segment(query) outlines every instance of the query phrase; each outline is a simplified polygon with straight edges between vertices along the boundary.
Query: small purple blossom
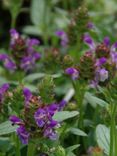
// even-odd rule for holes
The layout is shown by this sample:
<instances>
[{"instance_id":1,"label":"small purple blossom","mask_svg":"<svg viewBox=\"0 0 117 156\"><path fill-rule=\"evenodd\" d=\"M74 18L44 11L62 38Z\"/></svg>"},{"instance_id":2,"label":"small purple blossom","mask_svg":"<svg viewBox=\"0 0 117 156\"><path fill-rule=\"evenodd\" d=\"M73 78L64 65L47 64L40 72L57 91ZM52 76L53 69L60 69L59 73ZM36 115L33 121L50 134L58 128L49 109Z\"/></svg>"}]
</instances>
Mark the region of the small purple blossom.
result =
<instances>
[{"instance_id":1,"label":"small purple blossom","mask_svg":"<svg viewBox=\"0 0 117 156\"><path fill-rule=\"evenodd\" d=\"M117 69L117 52L111 52L111 58L112 64L113 62L116 66Z\"/></svg>"},{"instance_id":2,"label":"small purple blossom","mask_svg":"<svg viewBox=\"0 0 117 156\"><path fill-rule=\"evenodd\" d=\"M58 105L56 104L53 104L49 105L46 109L46 110L48 113L48 118L50 118L51 120L51 118L55 113L58 109Z\"/></svg>"},{"instance_id":3,"label":"small purple blossom","mask_svg":"<svg viewBox=\"0 0 117 156\"><path fill-rule=\"evenodd\" d=\"M14 71L16 69L16 65L7 54L0 54L0 61L2 61L5 68L11 71Z\"/></svg>"},{"instance_id":4,"label":"small purple blossom","mask_svg":"<svg viewBox=\"0 0 117 156\"><path fill-rule=\"evenodd\" d=\"M51 121L48 126L52 128L56 127L57 125L58 127L58 122L54 120L51 120Z\"/></svg>"},{"instance_id":5,"label":"small purple blossom","mask_svg":"<svg viewBox=\"0 0 117 156\"><path fill-rule=\"evenodd\" d=\"M105 37L103 41L104 44L108 47L110 44L110 38L109 37Z\"/></svg>"},{"instance_id":6,"label":"small purple blossom","mask_svg":"<svg viewBox=\"0 0 117 156\"><path fill-rule=\"evenodd\" d=\"M108 75L109 77L108 72L105 68L101 68L103 69L98 70L99 76L99 81L103 82L108 79Z\"/></svg>"},{"instance_id":7,"label":"small purple blossom","mask_svg":"<svg viewBox=\"0 0 117 156\"><path fill-rule=\"evenodd\" d=\"M64 100L62 100L59 104L59 111L64 110L62 109L66 106L67 102Z\"/></svg>"},{"instance_id":8,"label":"small purple blossom","mask_svg":"<svg viewBox=\"0 0 117 156\"><path fill-rule=\"evenodd\" d=\"M35 112L34 116L36 123L39 127L42 127L46 124L47 120L46 122L47 118L47 114L46 110L45 110L41 108L40 108Z\"/></svg>"},{"instance_id":9,"label":"small purple blossom","mask_svg":"<svg viewBox=\"0 0 117 156\"><path fill-rule=\"evenodd\" d=\"M14 71L16 69L16 65L12 60L8 59L7 58L4 62L4 67L9 70Z\"/></svg>"},{"instance_id":10,"label":"small purple blossom","mask_svg":"<svg viewBox=\"0 0 117 156\"><path fill-rule=\"evenodd\" d=\"M6 61L4 60L8 59L8 55L6 54L2 54L4 53L0 54L0 61Z\"/></svg>"},{"instance_id":11,"label":"small purple blossom","mask_svg":"<svg viewBox=\"0 0 117 156\"><path fill-rule=\"evenodd\" d=\"M56 132L54 132L56 131L51 128L49 127L45 129L44 133L44 137L46 137L50 139L51 140L57 140L58 136Z\"/></svg>"},{"instance_id":12,"label":"small purple blossom","mask_svg":"<svg viewBox=\"0 0 117 156\"><path fill-rule=\"evenodd\" d=\"M19 37L19 33L14 29L10 29L10 34L13 40L14 39L18 39Z\"/></svg>"},{"instance_id":13,"label":"small purple blossom","mask_svg":"<svg viewBox=\"0 0 117 156\"><path fill-rule=\"evenodd\" d=\"M0 88L0 92L2 93L5 93L9 88L10 87L8 83L3 84Z\"/></svg>"},{"instance_id":14,"label":"small purple blossom","mask_svg":"<svg viewBox=\"0 0 117 156\"><path fill-rule=\"evenodd\" d=\"M66 47L68 43L68 37L66 33L62 30L59 30L55 32L56 36L58 36L61 40L61 45L64 47Z\"/></svg>"},{"instance_id":15,"label":"small purple blossom","mask_svg":"<svg viewBox=\"0 0 117 156\"><path fill-rule=\"evenodd\" d=\"M78 79L79 75L79 71L72 67L68 68L65 70L65 73L71 76L73 80L74 80Z\"/></svg>"},{"instance_id":16,"label":"small purple blossom","mask_svg":"<svg viewBox=\"0 0 117 156\"><path fill-rule=\"evenodd\" d=\"M39 53L33 53L32 55L26 56L22 58L20 66L22 70L23 69L26 71L28 71L34 68L36 61L40 59L40 57L41 57Z\"/></svg>"},{"instance_id":17,"label":"small purple blossom","mask_svg":"<svg viewBox=\"0 0 117 156\"><path fill-rule=\"evenodd\" d=\"M92 22L88 22L87 27L89 29L93 29L94 28L94 24Z\"/></svg>"},{"instance_id":18,"label":"small purple blossom","mask_svg":"<svg viewBox=\"0 0 117 156\"><path fill-rule=\"evenodd\" d=\"M31 92L28 88L24 88L23 91L23 92L25 99L25 106L28 106L29 102L30 101L32 97L32 93Z\"/></svg>"},{"instance_id":19,"label":"small purple blossom","mask_svg":"<svg viewBox=\"0 0 117 156\"><path fill-rule=\"evenodd\" d=\"M18 125L18 124L22 123L22 120L16 116L15 115L11 115L13 116L10 116L9 120L14 124Z\"/></svg>"},{"instance_id":20,"label":"small purple blossom","mask_svg":"<svg viewBox=\"0 0 117 156\"><path fill-rule=\"evenodd\" d=\"M26 45L29 47L35 46L40 44L40 41L39 40L32 38L34 39L27 39L26 41Z\"/></svg>"},{"instance_id":21,"label":"small purple blossom","mask_svg":"<svg viewBox=\"0 0 117 156\"><path fill-rule=\"evenodd\" d=\"M97 59L96 64L97 67L99 67L106 63L107 61L108 60L104 57Z\"/></svg>"},{"instance_id":22,"label":"small purple blossom","mask_svg":"<svg viewBox=\"0 0 117 156\"><path fill-rule=\"evenodd\" d=\"M36 52L35 51L34 46L36 46L40 44L39 40L35 39L27 39L26 42L27 52L28 54L32 54Z\"/></svg>"},{"instance_id":23,"label":"small purple blossom","mask_svg":"<svg viewBox=\"0 0 117 156\"><path fill-rule=\"evenodd\" d=\"M44 130L44 134L43 132L44 137L46 137L52 140L56 140L57 138L57 133L55 131L55 127L56 129L59 125L60 124L56 121L52 119L53 114L54 115L58 108L57 104L52 104L49 106L45 106L44 108L40 108L35 112L34 117L36 123L38 127L43 128Z\"/></svg>"},{"instance_id":24,"label":"small purple blossom","mask_svg":"<svg viewBox=\"0 0 117 156\"><path fill-rule=\"evenodd\" d=\"M30 134L28 133L24 126L20 126L19 129L18 127L16 132L20 139L23 145L24 144L28 144Z\"/></svg>"},{"instance_id":25,"label":"small purple blossom","mask_svg":"<svg viewBox=\"0 0 117 156\"><path fill-rule=\"evenodd\" d=\"M84 42L89 46L92 51L95 51L96 46L93 40L89 34L85 34L84 37Z\"/></svg>"}]
</instances>

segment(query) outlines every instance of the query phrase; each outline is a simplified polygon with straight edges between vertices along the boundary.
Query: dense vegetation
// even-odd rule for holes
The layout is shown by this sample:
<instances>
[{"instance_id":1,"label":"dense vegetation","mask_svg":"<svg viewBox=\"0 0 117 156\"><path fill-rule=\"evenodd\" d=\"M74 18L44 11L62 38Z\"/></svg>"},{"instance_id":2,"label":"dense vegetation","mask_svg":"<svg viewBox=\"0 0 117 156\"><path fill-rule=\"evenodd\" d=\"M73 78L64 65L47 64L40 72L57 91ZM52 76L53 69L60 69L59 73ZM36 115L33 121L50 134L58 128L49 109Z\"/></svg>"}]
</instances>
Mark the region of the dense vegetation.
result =
<instances>
[{"instance_id":1,"label":"dense vegetation","mask_svg":"<svg viewBox=\"0 0 117 156\"><path fill-rule=\"evenodd\" d=\"M117 131L116 127L117 121L117 34L117 4L116 0L106 1L108 0L50 0L1 0L0 3L0 115L0 156L117 156Z\"/></svg>"}]
</instances>

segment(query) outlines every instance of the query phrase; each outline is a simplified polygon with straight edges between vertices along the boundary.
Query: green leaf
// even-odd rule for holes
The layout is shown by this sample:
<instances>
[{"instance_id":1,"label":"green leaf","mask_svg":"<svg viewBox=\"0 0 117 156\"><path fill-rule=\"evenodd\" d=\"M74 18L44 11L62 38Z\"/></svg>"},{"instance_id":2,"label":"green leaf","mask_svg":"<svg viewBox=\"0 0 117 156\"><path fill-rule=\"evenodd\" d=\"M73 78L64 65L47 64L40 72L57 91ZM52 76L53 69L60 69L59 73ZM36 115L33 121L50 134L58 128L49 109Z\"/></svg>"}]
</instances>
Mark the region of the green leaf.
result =
<instances>
[{"instance_id":1,"label":"green leaf","mask_svg":"<svg viewBox=\"0 0 117 156\"><path fill-rule=\"evenodd\" d=\"M71 128L70 131L72 133L79 136L87 136L87 134L81 130L77 128Z\"/></svg>"},{"instance_id":2,"label":"green leaf","mask_svg":"<svg viewBox=\"0 0 117 156\"><path fill-rule=\"evenodd\" d=\"M97 104L101 106L102 107L107 107L108 103L101 99L92 95L91 93L87 92L85 95L85 99L90 105L91 103L91 106L95 108L97 105Z\"/></svg>"},{"instance_id":3,"label":"green leaf","mask_svg":"<svg viewBox=\"0 0 117 156\"><path fill-rule=\"evenodd\" d=\"M80 146L80 144L76 144L76 145L71 146L67 148L66 147L66 151L67 153L71 152L76 149Z\"/></svg>"},{"instance_id":4,"label":"green leaf","mask_svg":"<svg viewBox=\"0 0 117 156\"><path fill-rule=\"evenodd\" d=\"M46 76L46 74L44 73L35 73L31 74L27 76L23 79L24 82L28 82L26 81L30 82L40 79ZM58 74L54 74L50 76L53 78L57 78L61 76L61 74L59 73Z\"/></svg>"},{"instance_id":5,"label":"green leaf","mask_svg":"<svg viewBox=\"0 0 117 156\"><path fill-rule=\"evenodd\" d=\"M33 35L37 36L42 35L42 31L39 27L35 26L27 25L29 26L25 26L23 29L23 32L27 34Z\"/></svg>"},{"instance_id":6,"label":"green leaf","mask_svg":"<svg viewBox=\"0 0 117 156\"><path fill-rule=\"evenodd\" d=\"M69 156L77 156L72 152L70 152L66 155Z\"/></svg>"},{"instance_id":7,"label":"green leaf","mask_svg":"<svg viewBox=\"0 0 117 156\"><path fill-rule=\"evenodd\" d=\"M8 149L10 145L10 141L8 137L0 137L0 150L2 150L4 152Z\"/></svg>"},{"instance_id":8,"label":"green leaf","mask_svg":"<svg viewBox=\"0 0 117 156\"><path fill-rule=\"evenodd\" d=\"M53 117L53 119L59 121L60 122L68 119L73 117L78 116L79 112L77 111L60 111L62 112L57 112Z\"/></svg>"},{"instance_id":9,"label":"green leaf","mask_svg":"<svg viewBox=\"0 0 117 156\"><path fill-rule=\"evenodd\" d=\"M96 128L96 136L97 142L100 148L101 147L103 149L105 154L109 155L110 140L110 132L109 127L108 129L105 125L99 124Z\"/></svg>"},{"instance_id":10,"label":"green leaf","mask_svg":"<svg viewBox=\"0 0 117 156\"><path fill-rule=\"evenodd\" d=\"M10 121L7 121L0 124L0 135L5 135L10 133L15 132L18 126L16 126L14 125L13 127Z\"/></svg>"},{"instance_id":11,"label":"green leaf","mask_svg":"<svg viewBox=\"0 0 117 156\"><path fill-rule=\"evenodd\" d=\"M47 24L47 22L49 15L49 8L47 4L47 0L32 0L31 9L31 19L34 25L41 26L42 28L45 23Z\"/></svg>"}]
</instances>

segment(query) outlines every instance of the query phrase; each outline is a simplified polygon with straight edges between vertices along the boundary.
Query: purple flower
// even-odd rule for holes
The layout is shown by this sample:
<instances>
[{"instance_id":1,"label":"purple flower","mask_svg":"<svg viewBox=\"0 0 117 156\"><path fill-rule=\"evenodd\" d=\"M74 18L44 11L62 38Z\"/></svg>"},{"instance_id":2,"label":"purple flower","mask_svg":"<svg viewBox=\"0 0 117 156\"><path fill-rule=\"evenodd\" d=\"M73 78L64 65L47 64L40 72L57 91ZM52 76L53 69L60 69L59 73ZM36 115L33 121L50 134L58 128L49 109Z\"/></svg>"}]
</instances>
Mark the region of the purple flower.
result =
<instances>
[{"instance_id":1,"label":"purple flower","mask_svg":"<svg viewBox=\"0 0 117 156\"><path fill-rule=\"evenodd\" d=\"M107 61L108 60L104 57L100 57L102 58L97 59L96 64L97 67L99 67L106 63Z\"/></svg>"},{"instance_id":2,"label":"purple flower","mask_svg":"<svg viewBox=\"0 0 117 156\"><path fill-rule=\"evenodd\" d=\"M34 67L35 66L35 62L32 57L33 56L25 56L21 61L20 67L22 68L20 69L24 69L26 71L31 70L33 66Z\"/></svg>"},{"instance_id":3,"label":"purple flower","mask_svg":"<svg viewBox=\"0 0 117 156\"><path fill-rule=\"evenodd\" d=\"M23 92L25 99L25 105L28 106L29 102L30 101L32 97L32 93L31 92L28 88L24 88L23 91Z\"/></svg>"},{"instance_id":4,"label":"purple flower","mask_svg":"<svg viewBox=\"0 0 117 156\"><path fill-rule=\"evenodd\" d=\"M15 42L20 36L18 32L14 29L11 29L10 32L11 39L10 44L11 49L15 43Z\"/></svg>"},{"instance_id":5,"label":"purple flower","mask_svg":"<svg viewBox=\"0 0 117 156\"><path fill-rule=\"evenodd\" d=\"M59 104L59 111L64 110L62 109L66 106L67 102L64 100L62 100Z\"/></svg>"},{"instance_id":6,"label":"purple flower","mask_svg":"<svg viewBox=\"0 0 117 156\"><path fill-rule=\"evenodd\" d=\"M95 42L94 44L94 42L90 35L89 34L85 34L84 37L84 42L89 46L90 50L94 52L95 51L96 51L97 46ZM117 47L117 42L116 42L110 46L110 38L109 37L105 37L103 40L103 42L102 42L105 46L105 48L109 48L110 52L115 52L115 51Z\"/></svg>"},{"instance_id":7,"label":"purple flower","mask_svg":"<svg viewBox=\"0 0 117 156\"><path fill-rule=\"evenodd\" d=\"M8 92L9 87L10 87L8 83L3 84L0 88L0 92L4 94L7 90Z\"/></svg>"},{"instance_id":8,"label":"purple flower","mask_svg":"<svg viewBox=\"0 0 117 156\"><path fill-rule=\"evenodd\" d=\"M40 41L34 38L32 39L28 39L26 40L26 44L29 48L30 45L30 47L35 46L40 44Z\"/></svg>"},{"instance_id":9,"label":"purple flower","mask_svg":"<svg viewBox=\"0 0 117 156\"><path fill-rule=\"evenodd\" d=\"M41 57L39 53L35 52L33 54L26 56L22 58L20 66L22 70L23 69L26 71L28 71L34 68L35 66L35 62L41 58L39 57Z\"/></svg>"},{"instance_id":10,"label":"purple flower","mask_svg":"<svg viewBox=\"0 0 117 156\"><path fill-rule=\"evenodd\" d=\"M35 51L34 46L40 45L38 44L40 43L39 40L35 39L28 39L26 40L27 52L29 54L33 54Z\"/></svg>"},{"instance_id":11,"label":"purple flower","mask_svg":"<svg viewBox=\"0 0 117 156\"><path fill-rule=\"evenodd\" d=\"M111 58L112 64L113 62L116 66L117 69L117 52L111 52Z\"/></svg>"},{"instance_id":12,"label":"purple flower","mask_svg":"<svg viewBox=\"0 0 117 156\"><path fill-rule=\"evenodd\" d=\"M62 30L59 30L55 32L56 36L58 36L61 40L61 44L63 47L67 46L68 42L68 37L66 33Z\"/></svg>"},{"instance_id":13,"label":"purple flower","mask_svg":"<svg viewBox=\"0 0 117 156\"><path fill-rule=\"evenodd\" d=\"M99 77L99 81L103 82L108 79L108 72L105 68L101 68L103 69L98 70Z\"/></svg>"},{"instance_id":14,"label":"purple flower","mask_svg":"<svg viewBox=\"0 0 117 156\"><path fill-rule=\"evenodd\" d=\"M14 124L19 125L21 122L22 124L22 120L16 116L15 115L11 115L13 116L10 116L9 120Z\"/></svg>"},{"instance_id":15,"label":"purple flower","mask_svg":"<svg viewBox=\"0 0 117 156\"><path fill-rule=\"evenodd\" d=\"M50 118L51 120L51 118L55 113L58 109L58 105L56 104L53 104L49 105L47 108L46 106L46 110L48 113L48 118Z\"/></svg>"},{"instance_id":16,"label":"purple flower","mask_svg":"<svg viewBox=\"0 0 117 156\"><path fill-rule=\"evenodd\" d=\"M33 52L32 59L33 57L35 61L39 60L41 58L41 54L37 52L35 52L34 54Z\"/></svg>"},{"instance_id":17,"label":"purple flower","mask_svg":"<svg viewBox=\"0 0 117 156\"><path fill-rule=\"evenodd\" d=\"M16 65L12 60L8 59L7 58L4 62L4 65L6 69L13 71L16 69Z\"/></svg>"},{"instance_id":18,"label":"purple flower","mask_svg":"<svg viewBox=\"0 0 117 156\"><path fill-rule=\"evenodd\" d=\"M103 41L104 44L108 47L110 44L110 38L109 37L105 37Z\"/></svg>"},{"instance_id":19,"label":"purple flower","mask_svg":"<svg viewBox=\"0 0 117 156\"><path fill-rule=\"evenodd\" d=\"M47 120L47 114L46 110L45 110L41 108L40 108L35 112L34 116L36 123L39 127L42 127L46 124Z\"/></svg>"},{"instance_id":20,"label":"purple flower","mask_svg":"<svg viewBox=\"0 0 117 156\"><path fill-rule=\"evenodd\" d=\"M30 134L27 132L24 126L20 126L19 129L18 127L16 132L20 139L23 145L24 144L28 144Z\"/></svg>"},{"instance_id":21,"label":"purple flower","mask_svg":"<svg viewBox=\"0 0 117 156\"><path fill-rule=\"evenodd\" d=\"M53 120L51 120L48 126L52 128L53 128L59 125L59 123L57 121Z\"/></svg>"},{"instance_id":22,"label":"purple flower","mask_svg":"<svg viewBox=\"0 0 117 156\"><path fill-rule=\"evenodd\" d=\"M8 55L6 54L0 54L0 61L6 61L4 60L8 59Z\"/></svg>"},{"instance_id":23,"label":"purple flower","mask_svg":"<svg viewBox=\"0 0 117 156\"><path fill-rule=\"evenodd\" d=\"M89 85L91 89L92 88L97 88L98 84L98 80L94 80L96 79L92 80L91 80Z\"/></svg>"},{"instance_id":24,"label":"purple flower","mask_svg":"<svg viewBox=\"0 0 117 156\"><path fill-rule=\"evenodd\" d=\"M90 36L89 34L85 34L84 37L84 42L89 46L92 51L95 51L96 46L93 40Z\"/></svg>"},{"instance_id":25,"label":"purple flower","mask_svg":"<svg viewBox=\"0 0 117 156\"><path fill-rule=\"evenodd\" d=\"M72 67L68 68L65 70L65 73L71 76L73 80L77 79L79 76L79 71Z\"/></svg>"},{"instance_id":26,"label":"purple flower","mask_svg":"<svg viewBox=\"0 0 117 156\"><path fill-rule=\"evenodd\" d=\"M89 29L93 29L94 28L94 24L92 22L88 22L87 27Z\"/></svg>"},{"instance_id":27,"label":"purple flower","mask_svg":"<svg viewBox=\"0 0 117 156\"><path fill-rule=\"evenodd\" d=\"M19 33L14 29L10 29L10 34L13 40L14 39L18 39L19 37Z\"/></svg>"},{"instance_id":28,"label":"purple flower","mask_svg":"<svg viewBox=\"0 0 117 156\"><path fill-rule=\"evenodd\" d=\"M16 69L16 65L10 58L7 54L0 54L0 61L2 61L5 68L12 71Z\"/></svg>"},{"instance_id":29,"label":"purple flower","mask_svg":"<svg viewBox=\"0 0 117 156\"><path fill-rule=\"evenodd\" d=\"M50 139L51 140L57 140L58 136L56 132L54 132L56 131L51 128L49 127L45 129L44 133L44 137L46 137Z\"/></svg>"}]
</instances>

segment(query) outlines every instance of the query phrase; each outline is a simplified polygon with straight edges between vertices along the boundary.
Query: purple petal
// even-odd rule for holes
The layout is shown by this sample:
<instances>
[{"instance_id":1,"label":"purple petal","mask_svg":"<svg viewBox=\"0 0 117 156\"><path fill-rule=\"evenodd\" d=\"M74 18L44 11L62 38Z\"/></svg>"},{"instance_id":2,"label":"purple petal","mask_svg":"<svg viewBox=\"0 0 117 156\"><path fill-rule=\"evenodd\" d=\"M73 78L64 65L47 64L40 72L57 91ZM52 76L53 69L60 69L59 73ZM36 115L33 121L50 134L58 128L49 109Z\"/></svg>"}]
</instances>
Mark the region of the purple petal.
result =
<instances>
[{"instance_id":1,"label":"purple petal","mask_svg":"<svg viewBox=\"0 0 117 156\"><path fill-rule=\"evenodd\" d=\"M92 22L88 22L87 27L89 29L93 29L94 28L94 24Z\"/></svg>"},{"instance_id":2,"label":"purple petal","mask_svg":"<svg viewBox=\"0 0 117 156\"><path fill-rule=\"evenodd\" d=\"M86 34L84 36L84 42L89 46L91 50L95 50L95 46L96 47L94 42L92 38L91 39L90 35Z\"/></svg>"},{"instance_id":3,"label":"purple petal","mask_svg":"<svg viewBox=\"0 0 117 156\"><path fill-rule=\"evenodd\" d=\"M15 30L17 29L11 29L10 32L11 37L14 39L18 39L19 35L19 33Z\"/></svg>"},{"instance_id":4,"label":"purple petal","mask_svg":"<svg viewBox=\"0 0 117 156\"><path fill-rule=\"evenodd\" d=\"M0 60L3 61L4 61L4 60L9 58L7 54L0 54Z\"/></svg>"},{"instance_id":5,"label":"purple petal","mask_svg":"<svg viewBox=\"0 0 117 156\"><path fill-rule=\"evenodd\" d=\"M28 144L29 140L29 137L30 135L26 130L24 126L19 126L21 127L17 128L17 132L16 130L18 137L19 135L20 141L21 139L22 144Z\"/></svg>"},{"instance_id":6,"label":"purple petal","mask_svg":"<svg viewBox=\"0 0 117 156\"><path fill-rule=\"evenodd\" d=\"M15 115L11 115L13 116L10 116L9 120L14 124L18 124L22 122L22 120L16 116Z\"/></svg>"},{"instance_id":7,"label":"purple petal","mask_svg":"<svg viewBox=\"0 0 117 156\"><path fill-rule=\"evenodd\" d=\"M72 67L68 68L65 70L65 73L71 76L73 80L77 79L79 76L79 71Z\"/></svg>"},{"instance_id":8,"label":"purple petal","mask_svg":"<svg viewBox=\"0 0 117 156\"><path fill-rule=\"evenodd\" d=\"M111 47L111 52L115 51L117 47L117 42L115 42Z\"/></svg>"},{"instance_id":9,"label":"purple petal","mask_svg":"<svg viewBox=\"0 0 117 156\"><path fill-rule=\"evenodd\" d=\"M99 75L99 81L103 82L108 79L108 75L109 77L108 72L105 68L103 68L98 71Z\"/></svg>"},{"instance_id":10,"label":"purple petal","mask_svg":"<svg viewBox=\"0 0 117 156\"><path fill-rule=\"evenodd\" d=\"M104 44L108 47L110 44L110 38L109 37L105 37L103 41Z\"/></svg>"}]
</instances>

